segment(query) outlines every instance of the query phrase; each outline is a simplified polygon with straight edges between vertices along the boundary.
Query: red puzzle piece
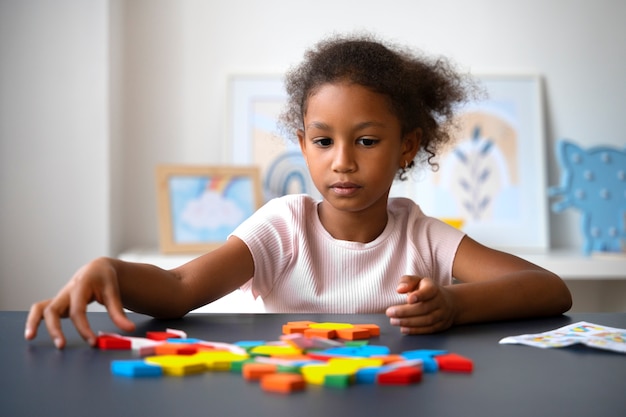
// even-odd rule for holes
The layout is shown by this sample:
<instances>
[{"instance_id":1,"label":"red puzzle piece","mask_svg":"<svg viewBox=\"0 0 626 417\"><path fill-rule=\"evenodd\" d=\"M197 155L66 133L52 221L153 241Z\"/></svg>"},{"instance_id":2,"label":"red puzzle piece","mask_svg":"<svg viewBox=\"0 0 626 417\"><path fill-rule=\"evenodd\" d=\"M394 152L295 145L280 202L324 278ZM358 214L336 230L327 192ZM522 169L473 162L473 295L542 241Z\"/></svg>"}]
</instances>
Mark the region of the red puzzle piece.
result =
<instances>
[{"instance_id":1,"label":"red puzzle piece","mask_svg":"<svg viewBox=\"0 0 626 417\"><path fill-rule=\"evenodd\" d=\"M96 345L99 349L108 350L131 350L131 341L123 338L107 335L102 335L97 337Z\"/></svg>"},{"instance_id":2,"label":"red puzzle piece","mask_svg":"<svg viewBox=\"0 0 626 417\"><path fill-rule=\"evenodd\" d=\"M383 371L377 375L377 383L381 385L404 385L421 382L422 378L422 370L418 368L414 367L400 367L389 371Z\"/></svg>"},{"instance_id":3,"label":"red puzzle piece","mask_svg":"<svg viewBox=\"0 0 626 417\"><path fill-rule=\"evenodd\" d=\"M434 356L440 371L464 372L471 373L473 370L473 363L470 359L457 354L451 353L446 354Z\"/></svg>"}]
</instances>

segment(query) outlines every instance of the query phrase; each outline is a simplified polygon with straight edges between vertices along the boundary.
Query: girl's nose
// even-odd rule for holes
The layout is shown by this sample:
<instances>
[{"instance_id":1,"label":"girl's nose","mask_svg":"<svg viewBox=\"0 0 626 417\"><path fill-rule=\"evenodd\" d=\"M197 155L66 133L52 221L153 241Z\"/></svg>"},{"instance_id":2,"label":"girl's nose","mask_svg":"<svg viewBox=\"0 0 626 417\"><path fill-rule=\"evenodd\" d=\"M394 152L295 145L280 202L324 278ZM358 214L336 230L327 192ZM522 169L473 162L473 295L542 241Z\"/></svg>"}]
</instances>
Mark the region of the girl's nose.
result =
<instances>
[{"instance_id":1,"label":"girl's nose","mask_svg":"<svg viewBox=\"0 0 626 417\"><path fill-rule=\"evenodd\" d=\"M353 150L350 146L346 145L335 145L335 152L333 160L332 169L335 172L352 172L356 170L356 163Z\"/></svg>"}]
</instances>

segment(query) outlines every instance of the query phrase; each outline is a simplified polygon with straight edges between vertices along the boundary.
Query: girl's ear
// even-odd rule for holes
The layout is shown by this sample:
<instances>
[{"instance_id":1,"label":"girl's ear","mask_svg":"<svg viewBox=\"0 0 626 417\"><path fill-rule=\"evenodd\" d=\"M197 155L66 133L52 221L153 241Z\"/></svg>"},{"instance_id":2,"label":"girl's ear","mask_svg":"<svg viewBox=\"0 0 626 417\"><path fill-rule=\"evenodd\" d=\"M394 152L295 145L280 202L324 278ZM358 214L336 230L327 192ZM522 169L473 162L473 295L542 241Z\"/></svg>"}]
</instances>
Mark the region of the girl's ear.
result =
<instances>
[{"instance_id":1,"label":"girl's ear","mask_svg":"<svg viewBox=\"0 0 626 417\"><path fill-rule=\"evenodd\" d=\"M308 165L306 150L305 134L303 130L299 128L296 132L297 138L298 136L298 141L300 146L301 152L304 158Z\"/></svg>"},{"instance_id":2,"label":"girl's ear","mask_svg":"<svg viewBox=\"0 0 626 417\"><path fill-rule=\"evenodd\" d=\"M404 135L402 145L401 161L401 166L403 166L405 162L413 161L418 152L419 151L422 137L422 129L417 128L412 131Z\"/></svg>"}]
</instances>

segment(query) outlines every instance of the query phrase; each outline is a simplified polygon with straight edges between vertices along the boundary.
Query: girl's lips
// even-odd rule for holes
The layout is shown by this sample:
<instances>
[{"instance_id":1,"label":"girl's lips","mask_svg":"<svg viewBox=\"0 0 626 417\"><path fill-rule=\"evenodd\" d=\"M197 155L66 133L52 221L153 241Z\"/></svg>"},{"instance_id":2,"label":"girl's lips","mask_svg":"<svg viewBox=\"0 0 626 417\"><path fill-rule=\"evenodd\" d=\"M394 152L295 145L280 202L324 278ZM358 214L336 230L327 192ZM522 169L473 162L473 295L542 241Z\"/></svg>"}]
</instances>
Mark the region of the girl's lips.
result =
<instances>
[{"instance_id":1,"label":"girl's lips","mask_svg":"<svg viewBox=\"0 0 626 417\"><path fill-rule=\"evenodd\" d=\"M357 192L361 187L357 184L345 182L339 182L331 185L329 188L338 195L347 196L351 195Z\"/></svg>"}]
</instances>

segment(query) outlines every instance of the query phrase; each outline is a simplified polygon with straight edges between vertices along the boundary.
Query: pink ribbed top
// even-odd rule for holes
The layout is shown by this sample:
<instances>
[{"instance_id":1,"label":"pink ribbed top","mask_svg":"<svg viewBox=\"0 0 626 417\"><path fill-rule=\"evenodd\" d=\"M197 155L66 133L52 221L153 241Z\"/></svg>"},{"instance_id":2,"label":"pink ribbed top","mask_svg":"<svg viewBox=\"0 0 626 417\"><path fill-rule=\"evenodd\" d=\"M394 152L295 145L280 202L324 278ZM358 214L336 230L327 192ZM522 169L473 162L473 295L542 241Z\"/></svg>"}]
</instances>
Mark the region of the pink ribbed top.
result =
<instances>
[{"instance_id":1,"label":"pink ribbed top","mask_svg":"<svg viewBox=\"0 0 626 417\"><path fill-rule=\"evenodd\" d=\"M318 202L305 195L288 195L269 202L238 227L232 234L244 241L253 255L255 275L243 288L262 298L267 312L288 313L383 313L388 306L406 303L406 296L397 294L396 288L401 275L414 275L432 278L442 285L450 284L452 265L457 248L464 234L460 231L438 220L424 215L419 207L411 200L403 198L390 199L388 224L382 234L369 244L334 239L324 228L319 219L317 209Z\"/></svg>"}]
</instances>

